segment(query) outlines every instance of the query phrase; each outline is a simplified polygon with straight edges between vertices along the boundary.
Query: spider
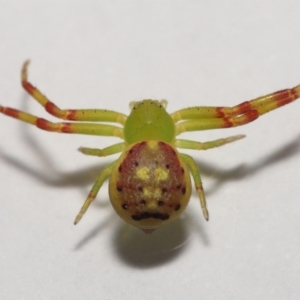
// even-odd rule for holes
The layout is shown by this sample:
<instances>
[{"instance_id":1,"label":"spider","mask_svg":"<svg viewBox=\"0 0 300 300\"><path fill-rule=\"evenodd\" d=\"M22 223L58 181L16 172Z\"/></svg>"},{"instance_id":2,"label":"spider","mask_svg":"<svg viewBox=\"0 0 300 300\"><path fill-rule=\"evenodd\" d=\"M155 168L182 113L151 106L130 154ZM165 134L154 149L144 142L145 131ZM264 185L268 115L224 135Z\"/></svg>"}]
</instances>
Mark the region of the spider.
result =
<instances>
[{"instance_id":1,"label":"spider","mask_svg":"<svg viewBox=\"0 0 300 300\"><path fill-rule=\"evenodd\" d=\"M131 113L127 116L118 112L101 109L75 109L62 110L52 102L28 81L27 70L29 61L24 62L21 72L21 80L23 88L52 115L58 118L75 122L64 122L54 123L39 117L12 108L0 106L0 112L6 115L34 125L43 130L55 132L118 137L124 141L101 149L87 148L83 147L78 150L84 154L102 157L114 154L121 153L120 157L106 167L99 175L75 220L74 224L78 223L93 201L105 180L110 176L109 187L109 196L116 213L125 221L139 228L148 233L174 220L180 215L187 205L191 195L191 174L199 197L202 210L205 220L209 219L205 196L198 167L193 158L187 154L179 153L177 148L197 150L205 150L221 146L242 139L245 135L238 135L206 142L200 142L175 138L180 134L189 131L193 131L235 127L247 124L255 120L261 115L294 101L300 96L300 85L290 89L286 89L247 101L232 107L222 107L200 106L181 109L171 114L166 112L167 100L160 101L148 99L130 103ZM106 122L117 123L123 126L103 124L98 122Z\"/></svg>"}]
</instances>

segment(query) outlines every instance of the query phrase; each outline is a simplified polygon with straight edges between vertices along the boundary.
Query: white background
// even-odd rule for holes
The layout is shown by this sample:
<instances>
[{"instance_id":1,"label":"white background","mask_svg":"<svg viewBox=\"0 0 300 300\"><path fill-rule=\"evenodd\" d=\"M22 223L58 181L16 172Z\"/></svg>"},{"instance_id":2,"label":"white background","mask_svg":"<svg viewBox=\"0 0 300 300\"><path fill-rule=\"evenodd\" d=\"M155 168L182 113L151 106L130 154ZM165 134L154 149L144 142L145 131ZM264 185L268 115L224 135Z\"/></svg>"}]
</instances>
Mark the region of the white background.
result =
<instances>
[{"instance_id":1,"label":"white background","mask_svg":"<svg viewBox=\"0 0 300 300\"><path fill-rule=\"evenodd\" d=\"M204 152L186 151L194 156L201 169L211 218L208 223L204 221L195 192L188 207L180 220L149 235L127 225L116 216L109 202L106 184L97 199L77 227L73 221L96 177L106 164L118 157L99 158L84 156L76 150L80 146L101 148L119 141L114 138L67 135L45 132L0 114L0 299L175 299L300 299L300 203L299 199L300 133L300 101L263 116L253 123L243 127L187 134L181 137L205 141L237 134L246 134L248 138L226 146ZM20 85L19 72L24 59L30 58L29 79L61 108L106 108L128 113L128 102L145 98L168 99L170 113L182 107L201 105L231 105L300 83L300 2L291 0L213 1L2 1L0 7L0 104L29 111L39 116L53 120L38 103L25 94Z\"/></svg>"}]
</instances>

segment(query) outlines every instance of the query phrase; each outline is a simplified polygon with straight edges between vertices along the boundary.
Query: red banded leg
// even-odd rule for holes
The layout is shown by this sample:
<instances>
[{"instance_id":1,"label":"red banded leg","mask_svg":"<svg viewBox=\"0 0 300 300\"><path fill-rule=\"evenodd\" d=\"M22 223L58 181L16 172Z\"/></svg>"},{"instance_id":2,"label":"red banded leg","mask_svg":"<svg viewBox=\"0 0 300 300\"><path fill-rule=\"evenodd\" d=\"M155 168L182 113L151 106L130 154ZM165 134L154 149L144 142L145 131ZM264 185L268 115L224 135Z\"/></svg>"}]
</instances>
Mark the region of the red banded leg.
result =
<instances>
[{"instance_id":1,"label":"red banded leg","mask_svg":"<svg viewBox=\"0 0 300 300\"><path fill-rule=\"evenodd\" d=\"M85 134L88 135L113 136L123 138L123 129L119 127L111 125L100 124L86 123L74 123L66 122L54 123L49 121L21 111L14 109L0 106L0 112L11 117L15 118L30 124L34 125L39 128L47 131L63 133Z\"/></svg>"},{"instance_id":2,"label":"red banded leg","mask_svg":"<svg viewBox=\"0 0 300 300\"><path fill-rule=\"evenodd\" d=\"M247 101L233 107L195 107L183 109L171 114L172 117L175 122L184 121L176 125L176 135L186 131L203 130L209 129L235 127L243 125L253 121L262 115L270 111L292 102L299 98L300 94L300 85L299 85L291 89L287 89L263 96L250 101Z\"/></svg>"},{"instance_id":3,"label":"red banded leg","mask_svg":"<svg viewBox=\"0 0 300 300\"><path fill-rule=\"evenodd\" d=\"M116 122L124 125L127 117L126 115L113 111L98 109L83 109L75 110L73 109L63 110L58 107L53 103L35 87L28 81L27 68L30 61L25 61L22 68L21 73L21 80L23 88L38 102L44 107L47 112L56 117L62 119L66 120L79 121L95 121L112 122Z\"/></svg>"}]
</instances>

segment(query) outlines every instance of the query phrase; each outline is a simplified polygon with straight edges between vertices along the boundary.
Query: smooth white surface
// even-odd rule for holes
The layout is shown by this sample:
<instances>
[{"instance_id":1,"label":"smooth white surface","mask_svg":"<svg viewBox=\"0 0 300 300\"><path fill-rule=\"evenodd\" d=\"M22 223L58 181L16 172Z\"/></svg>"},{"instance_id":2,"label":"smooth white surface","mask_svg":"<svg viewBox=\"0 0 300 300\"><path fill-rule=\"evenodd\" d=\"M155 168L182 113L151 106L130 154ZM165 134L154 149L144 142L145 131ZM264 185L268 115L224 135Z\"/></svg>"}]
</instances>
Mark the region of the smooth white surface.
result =
<instances>
[{"instance_id":1,"label":"smooth white surface","mask_svg":"<svg viewBox=\"0 0 300 300\"><path fill-rule=\"evenodd\" d=\"M271 113L244 127L195 133L181 137L204 141L236 134L246 134L247 138L233 144L205 152L190 152L201 166L211 219L205 223L195 194L183 219L148 236L126 225L115 215L108 201L106 184L79 225L75 227L72 222L98 173L114 157L102 159L84 156L75 150L80 146L103 148L118 140L112 138L63 135L44 132L0 114L0 183L1 197L0 220L0 299L132 299L250 299L300 299L300 203L299 199L300 131L300 101ZM30 58L29 78L53 101L62 108L106 108L128 113L128 102L145 98L168 99L170 112L183 107L198 105L234 105L246 100L300 83L300 2L291 0L213 1L23 1L0 1L0 103L51 119L38 104L24 93L19 84L20 67L25 59Z\"/></svg>"}]
</instances>

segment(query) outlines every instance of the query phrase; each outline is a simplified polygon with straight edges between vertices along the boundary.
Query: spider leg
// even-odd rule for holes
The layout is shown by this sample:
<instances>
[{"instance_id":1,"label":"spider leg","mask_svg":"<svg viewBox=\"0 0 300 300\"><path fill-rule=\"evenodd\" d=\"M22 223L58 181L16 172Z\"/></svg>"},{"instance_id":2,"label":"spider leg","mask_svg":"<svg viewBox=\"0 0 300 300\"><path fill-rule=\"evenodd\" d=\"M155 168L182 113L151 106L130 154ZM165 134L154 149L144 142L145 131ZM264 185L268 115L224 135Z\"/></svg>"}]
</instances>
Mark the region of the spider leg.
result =
<instances>
[{"instance_id":1,"label":"spider leg","mask_svg":"<svg viewBox=\"0 0 300 300\"><path fill-rule=\"evenodd\" d=\"M208 221L209 219L209 214L206 205L206 200L203 188L200 174L199 169L196 163L192 157L186 154L179 153L184 161L188 166L190 169L193 178L195 183L195 187L199 197L203 214L205 219Z\"/></svg>"},{"instance_id":2,"label":"spider leg","mask_svg":"<svg viewBox=\"0 0 300 300\"><path fill-rule=\"evenodd\" d=\"M90 204L93 202L105 180L111 175L113 168L116 162L116 161L109 165L101 172L93 186L88 196L75 219L74 224L75 225L79 222L84 214L87 210Z\"/></svg>"},{"instance_id":3,"label":"spider leg","mask_svg":"<svg viewBox=\"0 0 300 300\"><path fill-rule=\"evenodd\" d=\"M233 136L216 140L205 142L204 143L195 141L188 140L178 139L175 140L174 145L176 148L180 148L196 150L205 150L217 147L236 141L241 139L245 137L245 135L235 135L237 136Z\"/></svg>"},{"instance_id":4,"label":"spider leg","mask_svg":"<svg viewBox=\"0 0 300 300\"><path fill-rule=\"evenodd\" d=\"M86 123L74 123L66 122L54 123L49 121L21 111L11 108L0 106L0 112L11 117L15 118L30 124L34 125L39 128L48 131L63 133L69 133L90 135L113 136L123 138L123 128L111 125L100 124Z\"/></svg>"},{"instance_id":5,"label":"spider leg","mask_svg":"<svg viewBox=\"0 0 300 300\"><path fill-rule=\"evenodd\" d=\"M255 120L260 116L268 112L292 102L299 98L300 94L300 85L293 88L283 90L273 93L248 101L242 103L233 107L193 107L180 110L171 114L174 122L184 121L176 124L176 135L186 131L203 130L211 129L234 127L244 125Z\"/></svg>"},{"instance_id":6,"label":"spider leg","mask_svg":"<svg viewBox=\"0 0 300 300\"><path fill-rule=\"evenodd\" d=\"M82 153L88 155L103 157L106 156L121 152L125 149L125 143L122 142L122 143L115 144L110 146L103 149L88 148L84 147L80 147L78 150Z\"/></svg>"},{"instance_id":7,"label":"spider leg","mask_svg":"<svg viewBox=\"0 0 300 300\"><path fill-rule=\"evenodd\" d=\"M29 62L29 60L24 62L21 72L21 80L23 88L39 103L44 107L47 112L56 117L64 120L81 121L93 121L112 122L116 122L124 125L127 117L126 115L114 111L98 109L77 109L79 110L71 109L63 110L58 107L52 102L35 87L28 81L28 74L27 70Z\"/></svg>"}]
</instances>

